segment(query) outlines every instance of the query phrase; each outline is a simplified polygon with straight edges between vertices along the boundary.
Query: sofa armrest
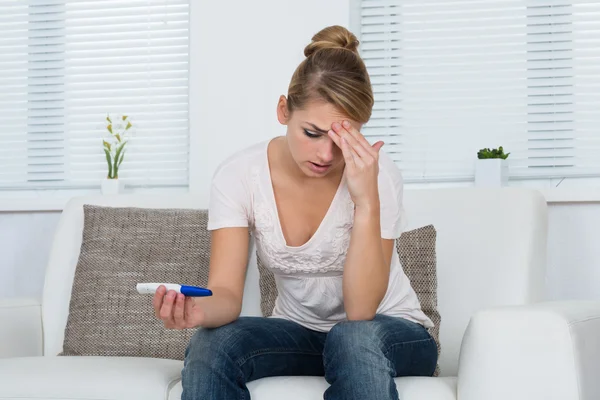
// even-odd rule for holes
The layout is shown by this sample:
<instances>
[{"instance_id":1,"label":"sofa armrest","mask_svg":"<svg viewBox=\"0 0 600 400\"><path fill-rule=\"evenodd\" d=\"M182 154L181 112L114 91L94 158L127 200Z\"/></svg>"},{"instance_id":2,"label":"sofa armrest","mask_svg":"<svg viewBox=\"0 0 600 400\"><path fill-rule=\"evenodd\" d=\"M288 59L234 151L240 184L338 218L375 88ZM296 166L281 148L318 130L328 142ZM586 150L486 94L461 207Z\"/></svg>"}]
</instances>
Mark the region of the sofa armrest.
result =
<instances>
[{"instance_id":1,"label":"sofa armrest","mask_svg":"<svg viewBox=\"0 0 600 400\"><path fill-rule=\"evenodd\" d=\"M0 358L32 356L41 356L43 353L43 344L41 310L40 302L34 299L19 298L17 299L0 299Z\"/></svg>"},{"instance_id":2,"label":"sofa armrest","mask_svg":"<svg viewBox=\"0 0 600 400\"><path fill-rule=\"evenodd\" d=\"M596 376L600 368L600 302L567 301L541 303L533 305L505 307L483 311L473 316L464 336L460 355L458 383L458 399L463 400L583 400L600 399L600 379Z\"/></svg>"}]
</instances>

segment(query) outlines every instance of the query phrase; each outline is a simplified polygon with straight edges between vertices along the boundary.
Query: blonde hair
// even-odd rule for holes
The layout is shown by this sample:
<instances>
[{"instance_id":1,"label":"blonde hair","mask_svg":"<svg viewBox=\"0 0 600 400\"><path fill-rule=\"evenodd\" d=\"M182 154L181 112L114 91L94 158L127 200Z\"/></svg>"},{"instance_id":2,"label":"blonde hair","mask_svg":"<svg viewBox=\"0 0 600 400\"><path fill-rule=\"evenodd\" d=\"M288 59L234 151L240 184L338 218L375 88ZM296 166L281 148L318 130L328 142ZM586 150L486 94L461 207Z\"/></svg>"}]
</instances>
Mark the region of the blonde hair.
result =
<instances>
[{"instance_id":1,"label":"blonde hair","mask_svg":"<svg viewBox=\"0 0 600 400\"><path fill-rule=\"evenodd\" d=\"M325 101L332 104L341 112L351 119L364 124L370 119L374 101L370 79L363 61L358 52L359 43L356 37L344 27L338 26L330 26L320 31L312 37L312 42L305 47L304 52L306 58L302 61L293 74L288 90L288 110L292 112L297 109L301 109L310 101Z\"/></svg>"}]
</instances>

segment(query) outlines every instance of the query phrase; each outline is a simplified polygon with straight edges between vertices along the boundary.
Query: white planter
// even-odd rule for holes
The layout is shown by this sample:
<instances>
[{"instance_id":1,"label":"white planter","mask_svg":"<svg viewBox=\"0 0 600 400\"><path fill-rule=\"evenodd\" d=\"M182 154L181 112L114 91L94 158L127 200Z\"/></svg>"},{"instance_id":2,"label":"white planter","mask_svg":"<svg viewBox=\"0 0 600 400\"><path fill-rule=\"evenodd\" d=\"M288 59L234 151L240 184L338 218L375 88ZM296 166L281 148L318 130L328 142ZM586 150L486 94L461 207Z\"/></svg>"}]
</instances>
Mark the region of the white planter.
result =
<instances>
[{"instance_id":1,"label":"white planter","mask_svg":"<svg viewBox=\"0 0 600 400\"><path fill-rule=\"evenodd\" d=\"M507 186L508 182L509 173L507 160L499 159L476 159L475 178L475 185L478 187L500 187Z\"/></svg>"},{"instance_id":2,"label":"white planter","mask_svg":"<svg viewBox=\"0 0 600 400\"><path fill-rule=\"evenodd\" d=\"M124 182L118 179L104 179L101 184L101 191L103 195L115 195L120 193L123 192L124 186Z\"/></svg>"}]
</instances>

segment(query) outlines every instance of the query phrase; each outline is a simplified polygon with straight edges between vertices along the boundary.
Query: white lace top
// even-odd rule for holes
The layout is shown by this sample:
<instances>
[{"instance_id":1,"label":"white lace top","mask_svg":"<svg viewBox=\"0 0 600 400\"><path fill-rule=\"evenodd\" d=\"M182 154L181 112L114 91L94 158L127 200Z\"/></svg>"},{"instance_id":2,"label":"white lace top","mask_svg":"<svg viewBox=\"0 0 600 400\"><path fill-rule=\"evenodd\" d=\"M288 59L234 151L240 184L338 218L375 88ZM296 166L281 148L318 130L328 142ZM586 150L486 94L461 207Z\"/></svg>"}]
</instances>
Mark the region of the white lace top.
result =
<instances>
[{"instance_id":1,"label":"white lace top","mask_svg":"<svg viewBox=\"0 0 600 400\"><path fill-rule=\"evenodd\" d=\"M342 295L342 275L354 217L354 207L344 179L340 184L329 209L314 235L302 246L295 247L287 246L279 220L268 162L267 149L269 141L265 141L235 154L223 162L214 174L210 197L208 230L229 227L249 227L256 239L257 250L265 267L274 272L278 293L272 317L286 318L314 330L326 332L338 322L346 319ZM380 155L380 170L378 182L380 195L381 233L382 238L395 239L401 235L404 221L402 198L403 183L400 171L391 159L381 150ZM388 289L377 310L378 314L402 317L421 324L428 328L434 325L422 311L417 297L401 267L398 253L393 251Z\"/></svg>"}]
</instances>

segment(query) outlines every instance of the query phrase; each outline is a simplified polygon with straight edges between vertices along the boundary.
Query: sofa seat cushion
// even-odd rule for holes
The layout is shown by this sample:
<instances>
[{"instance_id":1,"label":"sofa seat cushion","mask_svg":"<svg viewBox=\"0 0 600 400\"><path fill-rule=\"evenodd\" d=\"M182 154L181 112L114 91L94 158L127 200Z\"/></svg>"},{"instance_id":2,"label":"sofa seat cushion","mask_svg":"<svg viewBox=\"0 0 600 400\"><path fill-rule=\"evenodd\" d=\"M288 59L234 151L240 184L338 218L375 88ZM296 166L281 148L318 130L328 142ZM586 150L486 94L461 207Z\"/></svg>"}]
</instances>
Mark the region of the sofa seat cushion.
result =
<instances>
[{"instance_id":1,"label":"sofa seat cushion","mask_svg":"<svg viewBox=\"0 0 600 400\"><path fill-rule=\"evenodd\" d=\"M183 361L153 358L105 357L83 356L81 357L29 357L0 359L0 399L67 399L74 400L101 399L105 400L126 399L165 400L173 385L180 382Z\"/></svg>"},{"instance_id":2,"label":"sofa seat cushion","mask_svg":"<svg viewBox=\"0 0 600 400\"><path fill-rule=\"evenodd\" d=\"M148 400L180 400L182 391L180 378L183 365L181 361L176 360L145 358L80 356L82 357L33 357L4 359L0 359L0 399L36 399L105 400L138 398ZM321 400L328 385L323 377L273 377L250 382L248 386L253 400ZM456 378L450 377L436 378L414 377L395 378L401 400L456 400Z\"/></svg>"},{"instance_id":3,"label":"sofa seat cushion","mask_svg":"<svg viewBox=\"0 0 600 400\"><path fill-rule=\"evenodd\" d=\"M252 400L322 400L324 392L329 385L323 377L274 377L261 379L248 384ZM399 398L403 400L456 400L457 386L457 379L453 377L434 378L422 377L405 377L395 379L399 394ZM180 400L182 390L180 381L170 391L168 400Z\"/></svg>"}]
</instances>

